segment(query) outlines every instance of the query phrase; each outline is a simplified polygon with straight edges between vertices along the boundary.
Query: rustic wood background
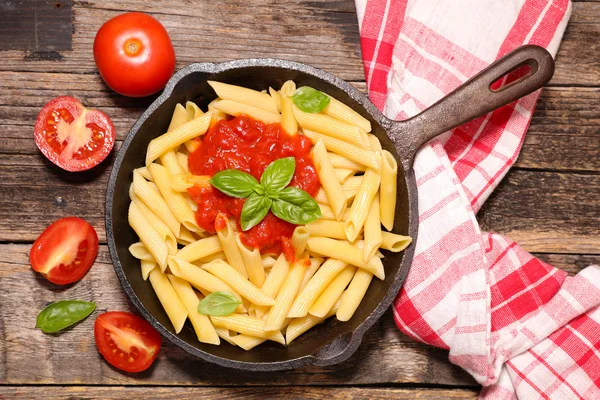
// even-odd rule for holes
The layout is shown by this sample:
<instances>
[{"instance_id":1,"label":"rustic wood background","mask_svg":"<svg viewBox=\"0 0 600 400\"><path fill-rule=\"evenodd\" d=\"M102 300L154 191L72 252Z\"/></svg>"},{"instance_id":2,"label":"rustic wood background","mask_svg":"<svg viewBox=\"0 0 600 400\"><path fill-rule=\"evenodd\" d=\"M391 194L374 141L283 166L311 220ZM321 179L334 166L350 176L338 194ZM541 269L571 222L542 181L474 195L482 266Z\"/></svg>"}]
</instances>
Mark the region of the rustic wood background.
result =
<instances>
[{"instance_id":1,"label":"rustic wood background","mask_svg":"<svg viewBox=\"0 0 600 400\"><path fill-rule=\"evenodd\" d=\"M122 0L65 1L3 0L0 6L0 49L13 49L0 52L0 398L197 398L201 396L220 398L345 398L402 399L475 398L480 388L470 376L447 361L447 352L412 341L398 332L389 313L369 331L356 355L338 366L271 373L238 372L218 367L191 357L166 342L158 360L150 370L137 375L120 373L103 361L96 349L92 333L93 317L59 335L46 335L34 328L36 315L48 302L72 297L98 302L98 310L133 310L120 287L108 257L103 222L105 187L115 153L131 125L153 99L127 99L109 90L97 73L91 52L94 35L104 21L125 11L144 11L156 16L170 33L177 55L177 68L199 61L217 62L248 57L275 57L309 63L335 74L365 91L355 7L352 0L304 0L291 2L270 0L164 1ZM600 27L600 2L577 1L558 56L555 76L543 92L518 161L478 215L483 228L508 235L549 263L573 273L592 263L600 263ZM74 95L87 106L104 110L115 122L118 140L112 155L98 167L85 173L66 173L47 161L36 148L33 138L33 124L42 105L58 95ZM101 243L97 262L81 282L65 288L56 287L31 271L28 262L29 247L42 230L55 219L70 215L85 217L97 229Z\"/></svg>"}]
</instances>

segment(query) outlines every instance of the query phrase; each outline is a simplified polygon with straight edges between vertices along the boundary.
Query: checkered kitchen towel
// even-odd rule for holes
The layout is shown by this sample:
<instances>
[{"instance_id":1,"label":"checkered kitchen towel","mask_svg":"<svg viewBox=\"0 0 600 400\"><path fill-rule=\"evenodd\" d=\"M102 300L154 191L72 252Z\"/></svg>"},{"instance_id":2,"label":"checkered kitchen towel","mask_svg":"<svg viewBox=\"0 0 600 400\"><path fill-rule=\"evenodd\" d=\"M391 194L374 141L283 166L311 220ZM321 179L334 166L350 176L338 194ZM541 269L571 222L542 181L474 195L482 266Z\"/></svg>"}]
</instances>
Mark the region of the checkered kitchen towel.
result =
<instances>
[{"instance_id":1,"label":"checkered kitchen towel","mask_svg":"<svg viewBox=\"0 0 600 400\"><path fill-rule=\"evenodd\" d=\"M470 372L484 387L480 397L487 399L537 398L568 399L600 399L600 268L592 265L573 277L535 258L506 237L480 231L475 214L517 158L540 91L453 130L427 144L419 151L414 165L419 193L420 226L415 255L410 274L394 304L395 321L403 332L417 340L449 350L449 360ZM389 118L404 119L413 116L445 95L498 58L523 44L538 44L555 55L571 12L569 0L356 0L365 70L370 98Z\"/></svg>"}]
</instances>

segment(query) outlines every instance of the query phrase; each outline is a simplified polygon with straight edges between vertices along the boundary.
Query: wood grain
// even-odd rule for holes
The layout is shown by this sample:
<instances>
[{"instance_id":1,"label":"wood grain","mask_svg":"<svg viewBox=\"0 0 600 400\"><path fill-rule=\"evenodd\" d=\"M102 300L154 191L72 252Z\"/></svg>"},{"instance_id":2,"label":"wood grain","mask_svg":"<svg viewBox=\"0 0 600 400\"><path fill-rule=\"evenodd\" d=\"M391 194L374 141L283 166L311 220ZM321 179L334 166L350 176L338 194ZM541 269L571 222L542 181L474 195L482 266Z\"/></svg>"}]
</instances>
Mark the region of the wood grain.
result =
<instances>
[{"instance_id":1,"label":"wood grain","mask_svg":"<svg viewBox=\"0 0 600 400\"><path fill-rule=\"evenodd\" d=\"M220 2L194 2L192 7L186 0L179 0L166 3L130 1L75 1L73 9L74 27L72 51L59 52L60 59L29 59L27 63L22 62L27 55L21 51L9 51L4 53L0 63L0 71L40 71L91 74L96 74L91 48L95 34L103 22L125 11L142 11L151 13L160 20L169 32L176 51L178 68L194 62L220 62L233 59L263 57L281 58L308 63L333 73L346 80L364 80L363 66L360 56L359 34L354 5L351 1L330 0L294 2L265 2L258 0L244 0L228 1L226 5ZM572 17L563 39L557 58L557 68L551 85L597 85L600 78L599 60L596 56L599 44L596 39L600 33L600 7L596 2L573 3ZM251 8L252 14L245 12Z\"/></svg>"},{"instance_id":2,"label":"wood grain","mask_svg":"<svg viewBox=\"0 0 600 400\"><path fill-rule=\"evenodd\" d=\"M146 398L170 400L174 398L180 400L195 400L200 398L229 400L236 399L266 399L285 398L291 400L316 400L326 398L333 400L386 400L390 399L403 400L476 399L479 391L459 389L452 390L444 389L438 389L362 388L292 387L280 388L271 387L249 388L138 388L117 386L105 387L82 386L65 388L59 387L9 387L0 387L0 398L4 400L42 398L49 400L84 398L88 400L118 399Z\"/></svg>"}]
</instances>

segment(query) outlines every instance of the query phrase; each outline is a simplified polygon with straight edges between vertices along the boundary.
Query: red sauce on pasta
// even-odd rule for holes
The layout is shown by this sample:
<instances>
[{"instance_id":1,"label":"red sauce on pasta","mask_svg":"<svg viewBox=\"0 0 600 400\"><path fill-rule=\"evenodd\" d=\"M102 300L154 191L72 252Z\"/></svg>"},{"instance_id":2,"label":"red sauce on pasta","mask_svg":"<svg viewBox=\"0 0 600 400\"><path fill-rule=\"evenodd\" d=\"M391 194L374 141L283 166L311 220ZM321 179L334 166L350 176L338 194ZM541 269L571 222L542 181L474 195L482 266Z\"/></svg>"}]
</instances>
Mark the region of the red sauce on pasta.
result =
<instances>
[{"instance_id":1,"label":"red sauce on pasta","mask_svg":"<svg viewBox=\"0 0 600 400\"><path fill-rule=\"evenodd\" d=\"M286 133L280 124L266 124L243 115L229 120L221 120L208 130L199 142L199 146L189 155L188 166L190 173L197 175L212 175L225 169L236 169L249 173L259 180L266 167L272 162L281 158L293 156L296 160L295 173L290 185L303 189L314 197L320 188L320 183L310 153L312 143L307 137L299 135L292 136ZM211 187L207 188L193 187L187 190L198 204L196 220L200 227L210 232L215 233L214 222L219 211L238 220L238 228L240 232L239 219L245 199L236 199L228 196ZM290 238L296 225L289 223L278 218L270 212L259 224L242 234L241 239L246 245L260 249L262 253L274 253L279 254L282 250L282 238Z\"/></svg>"}]
</instances>

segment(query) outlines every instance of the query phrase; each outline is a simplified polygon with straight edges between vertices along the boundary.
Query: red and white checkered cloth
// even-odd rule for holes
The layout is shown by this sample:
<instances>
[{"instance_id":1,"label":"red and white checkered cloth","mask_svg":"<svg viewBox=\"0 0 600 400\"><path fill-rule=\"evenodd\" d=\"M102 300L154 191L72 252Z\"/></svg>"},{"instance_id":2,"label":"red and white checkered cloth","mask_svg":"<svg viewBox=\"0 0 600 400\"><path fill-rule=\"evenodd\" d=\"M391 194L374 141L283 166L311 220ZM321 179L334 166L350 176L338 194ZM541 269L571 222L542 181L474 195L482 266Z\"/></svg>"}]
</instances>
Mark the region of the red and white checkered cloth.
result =
<instances>
[{"instance_id":1,"label":"red and white checkered cloth","mask_svg":"<svg viewBox=\"0 0 600 400\"><path fill-rule=\"evenodd\" d=\"M450 361L469 371L484 388L480 397L487 399L538 398L567 399L600 399L600 268L592 265L573 277L535 258L510 240L496 234L481 232L474 216L517 158L538 97L539 91L432 140L419 151L414 165L419 193L420 226L414 259L410 273L393 307L396 324L404 333L417 340L449 350ZM445 95L498 58L523 44L536 44L556 53L571 12L571 3L564 0L356 0L365 70L370 98L389 118L404 119L413 116Z\"/></svg>"}]
</instances>

